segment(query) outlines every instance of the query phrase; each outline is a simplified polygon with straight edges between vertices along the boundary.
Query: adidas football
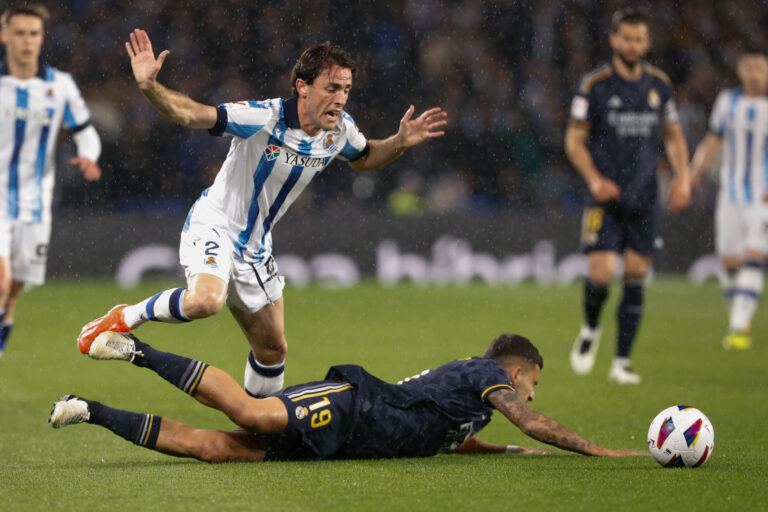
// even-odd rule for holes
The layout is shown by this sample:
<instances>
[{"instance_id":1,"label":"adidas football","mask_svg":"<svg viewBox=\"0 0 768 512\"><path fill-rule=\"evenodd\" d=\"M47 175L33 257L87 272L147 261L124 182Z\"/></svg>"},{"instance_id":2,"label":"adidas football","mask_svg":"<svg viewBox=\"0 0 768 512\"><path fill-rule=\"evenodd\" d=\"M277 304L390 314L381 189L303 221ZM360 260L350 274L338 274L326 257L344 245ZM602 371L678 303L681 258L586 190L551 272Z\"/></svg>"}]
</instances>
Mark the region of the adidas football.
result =
<instances>
[{"instance_id":1,"label":"adidas football","mask_svg":"<svg viewBox=\"0 0 768 512\"><path fill-rule=\"evenodd\" d=\"M702 412L695 408L684 405L676 405L663 410L653 419L648 432L648 446L653 457L662 465L666 467L699 467L711 456L714 446L714 430L710 421Z\"/></svg>"}]
</instances>

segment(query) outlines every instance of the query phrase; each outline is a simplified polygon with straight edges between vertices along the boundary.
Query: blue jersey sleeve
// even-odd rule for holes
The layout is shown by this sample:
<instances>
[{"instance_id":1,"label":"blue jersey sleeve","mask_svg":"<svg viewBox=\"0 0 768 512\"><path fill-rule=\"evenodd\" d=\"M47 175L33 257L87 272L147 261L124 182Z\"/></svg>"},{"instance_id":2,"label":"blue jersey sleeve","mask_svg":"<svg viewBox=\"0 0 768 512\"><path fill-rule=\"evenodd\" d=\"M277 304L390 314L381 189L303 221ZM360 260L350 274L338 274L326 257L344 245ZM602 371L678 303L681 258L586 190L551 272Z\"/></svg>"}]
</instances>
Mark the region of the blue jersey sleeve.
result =
<instances>
[{"instance_id":1,"label":"blue jersey sleeve","mask_svg":"<svg viewBox=\"0 0 768 512\"><path fill-rule=\"evenodd\" d=\"M246 139L257 133L264 128L273 117L274 111L270 102L248 101L239 101L235 102L222 104L217 107L217 122L209 131L212 135L221 136L226 134Z\"/></svg>"},{"instance_id":2,"label":"blue jersey sleeve","mask_svg":"<svg viewBox=\"0 0 768 512\"><path fill-rule=\"evenodd\" d=\"M366 155L369 148L366 138L359 129L351 116L342 110L342 118L344 133L347 141L338 156L343 160L351 162L356 160Z\"/></svg>"},{"instance_id":3,"label":"blue jersey sleeve","mask_svg":"<svg viewBox=\"0 0 768 512\"><path fill-rule=\"evenodd\" d=\"M65 73L62 82L65 93L66 100L64 114L64 126L75 134L90 125L91 114L83 98L79 89L71 75Z\"/></svg>"}]
</instances>

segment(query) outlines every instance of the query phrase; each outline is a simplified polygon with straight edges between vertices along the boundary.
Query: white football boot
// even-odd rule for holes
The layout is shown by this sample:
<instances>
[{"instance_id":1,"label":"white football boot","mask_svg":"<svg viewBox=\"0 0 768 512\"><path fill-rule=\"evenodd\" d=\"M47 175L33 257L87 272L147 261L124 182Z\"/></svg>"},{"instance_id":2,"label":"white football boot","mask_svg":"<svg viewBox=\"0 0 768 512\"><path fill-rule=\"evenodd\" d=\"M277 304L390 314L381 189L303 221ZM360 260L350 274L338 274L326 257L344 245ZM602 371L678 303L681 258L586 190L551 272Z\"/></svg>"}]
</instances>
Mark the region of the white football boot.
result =
<instances>
[{"instance_id":1,"label":"white football boot","mask_svg":"<svg viewBox=\"0 0 768 512\"><path fill-rule=\"evenodd\" d=\"M98 335L91 344L88 356L94 359L101 360L116 360L133 361L136 355L143 355L140 351L136 351L133 335L126 333L107 331Z\"/></svg>"},{"instance_id":2,"label":"white football boot","mask_svg":"<svg viewBox=\"0 0 768 512\"><path fill-rule=\"evenodd\" d=\"M584 323L579 334L575 340L570 355L570 361L571 367L575 374L582 376L590 373L593 369L600 342L601 332L601 328L597 326L594 330Z\"/></svg>"},{"instance_id":3,"label":"white football boot","mask_svg":"<svg viewBox=\"0 0 768 512\"><path fill-rule=\"evenodd\" d=\"M58 401L54 403L54 407L48 422L55 428L60 428L72 424L82 423L88 420L90 416L87 402L74 395L65 395Z\"/></svg>"},{"instance_id":4,"label":"white football boot","mask_svg":"<svg viewBox=\"0 0 768 512\"><path fill-rule=\"evenodd\" d=\"M609 381L620 384L628 384L637 385L641 383L641 377L630 368L628 359L624 358L614 358L608 377Z\"/></svg>"}]
</instances>

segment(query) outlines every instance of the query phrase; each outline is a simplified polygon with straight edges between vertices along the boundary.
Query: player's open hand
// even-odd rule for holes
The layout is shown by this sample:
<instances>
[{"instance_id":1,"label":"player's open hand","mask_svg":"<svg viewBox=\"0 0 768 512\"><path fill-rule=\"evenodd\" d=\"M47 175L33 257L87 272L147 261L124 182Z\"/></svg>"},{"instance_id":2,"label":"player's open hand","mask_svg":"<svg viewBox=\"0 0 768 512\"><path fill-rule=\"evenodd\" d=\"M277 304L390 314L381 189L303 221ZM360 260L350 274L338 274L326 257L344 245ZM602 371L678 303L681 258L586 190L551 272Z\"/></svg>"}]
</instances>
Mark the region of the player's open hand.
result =
<instances>
[{"instance_id":1,"label":"player's open hand","mask_svg":"<svg viewBox=\"0 0 768 512\"><path fill-rule=\"evenodd\" d=\"M100 178L102 173L98 164L89 158L83 157L78 157L70 159L69 163L78 167L87 181L98 181Z\"/></svg>"},{"instance_id":2,"label":"player's open hand","mask_svg":"<svg viewBox=\"0 0 768 512\"><path fill-rule=\"evenodd\" d=\"M691 201L691 182L687 175L676 178L671 185L668 195L668 208L671 213L677 213L688 207Z\"/></svg>"},{"instance_id":3,"label":"player's open hand","mask_svg":"<svg viewBox=\"0 0 768 512\"><path fill-rule=\"evenodd\" d=\"M405 148L414 146L428 139L439 137L444 135L445 131L434 131L447 124L447 113L438 107L430 109L426 111L416 118L412 119L415 109L412 104L401 120L397 135Z\"/></svg>"},{"instance_id":4,"label":"player's open hand","mask_svg":"<svg viewBox=\"0 0 768 512\"><path fill-rule=\"evenodd\" d=\"M601 176L599 178L592 180L589 184L589 188L590 192L597 202L603 203L619 199L621 193L621 189L616 183L611 180Z\"/></svg>"},{"instance_id":5,"label":"player's open hand","mask_svg":"<svg viewBox=\"0 0 768 512\"><path fill-rule=\"evenodd\" d=\"M131 64L135 79L141 89L146 89L152 86L160 69L165 59L170 52L166 49L155 58L150 40L145 30L135 29L130 35L130 42L125 43L126 50L131 60Z\"/></svg>"}]
</instances>

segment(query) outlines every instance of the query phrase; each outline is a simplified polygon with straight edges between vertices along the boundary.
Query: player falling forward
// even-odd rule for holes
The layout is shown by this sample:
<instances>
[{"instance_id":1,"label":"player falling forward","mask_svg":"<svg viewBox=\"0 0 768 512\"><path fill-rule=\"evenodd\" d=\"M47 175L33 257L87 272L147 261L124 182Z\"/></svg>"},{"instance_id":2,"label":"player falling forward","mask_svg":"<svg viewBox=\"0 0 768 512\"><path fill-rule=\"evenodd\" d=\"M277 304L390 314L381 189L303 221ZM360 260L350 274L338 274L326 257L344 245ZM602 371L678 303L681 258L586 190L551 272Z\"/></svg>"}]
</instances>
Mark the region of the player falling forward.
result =
<instances>
[{"instance_id":1,"label":"player falling forward","mask_svg":"<svg viewBox=\"0 0 768 512\"><path fill-rule=\"evenodd\" d=\"M24 3L7 9L0 18L0 39L5 48L5 61L0 63L0 190L0 356L4 351L13 323L18 298L25 284L40 285L44 283L51 224L51 210L54 182L54 162L57 137L62 122L72 135L77 148L78 156L69 162L78 167L87 181L98 180L102 173L96 162L102 149L99 136L90 123L90 113L72 76L39 61L44 37L44 26L49 14L44 7Z\"/></svg>"},{"instance_id":2,"label":"player falling forward","mask_svg":"<svg viewBox=\"0 0 768 512\"><path fill-rule=\"evenodd\" d=\"M582 231L582 248L588 255L589 275L584 287L585 321L574 343L570 357L572 369L578 375L588 374L592 370L600 340L599 316L608 294L608 288L617 268L617 256L623 257L623 294L618 310L618 338L617 349L608 378L617 383L639 384L642 378L630 368L630 353L642 317L644 298L644 282L655 250L660 249L657 178L658 148L663 139L668 159L676 175L668 195L669 210L676 213L690 203L690 185L687 148L678 119L668 76L644 61L650 42L646 17L632 10L620 10L613 15L610 42L614 53L611 62L584 76L573 102L565 143L568 158L588 184L591 195L590 205L584 212Z\"/></svg>"},{"instance_id":3,"label":"player falling forward","mask_svg":"<svg viewBox=\"0 0 768 512\"><path fill-rule=\"evenodd\" d=\"M169 455L191 457L210 462L363 458L418 457L450 452L467 453L546 453L537 450L489 444L472 437L490 422L495 407L526 434L540 441L583 454L604 456L641 455L635 452L611 450L596 445L528 407L525 402L533 400L543 363L538 350L525 338L514 335L502 335L491 343L482 358L466 358L423 372L396 385L381 381L357 365L332 366L324 380L290 387L275 395L261 399L248 396L230 375L202 362L159 351L125 333L105 332L94 341L89 354L91 358L124 360L153 371L203 404L223 412L241 428L233 431L201 430L156 415L135 413L111 408L98 402L70 395L56 402L49 421L56 428L84 422L100 425L131 442Z\"/></svg>"},{"instance_id":4,"label":"player falling forward","mask_svg":"<svg viewBox=\"0 0 768 512\"><path fill-rule=\"evenodd\" d=\"M739 56L736 69L742 87L725 90L718 95L710 117L709 131L696 150L692 165L694 183L699 181L702 170L710 164L725 146L720 169L720 187L715 218L716 248L725 269L720 277L721 285L729 307L729 331L723 341L725 349L747 349L751 347L750 324L756 310L763 287L763 267L768 247L768 164L766 160L768 129L768 62L764 52L750 49Z\"/></svg>"},{"instance_id":5,"label":"player falling forward","mask_svg":"<svg viewBox=\"0 0 768 512\"><path fill-rule=\"evenodd\" d=\"M334 158L341 158L357 171L374 170L399 157L407 148L445 133L437 130L446 124L446 114L439 108L432 108L413 120L414 106L409 108L402 119L397 134L383 140L366 140L344 108L351 89L356 66L347 53L330 43L319 44L304 51L294 67L291 80L293 98L227 103L216 108L198 103L184 95L165 88L155 80L169 51L161 52L156 59L146 32L136 29L126 45L136 81L147 99L166 117L185 126L208 129L212 135L232 135L230 151L212 186L204 191L190 211L181 233L180 260L186 272L188 288L169 289L132 306L119 306L84 327L78 339L79 349L86 354L95 337L106 330L128 332L149 320L174 323L209 317L217 313L226 302L252 347L245 370L245 390L254 395L266 395L282 388L287 344L284 333L283 282L272 256L271 230L302 191Z\"/></svg>"}]
</instances>

